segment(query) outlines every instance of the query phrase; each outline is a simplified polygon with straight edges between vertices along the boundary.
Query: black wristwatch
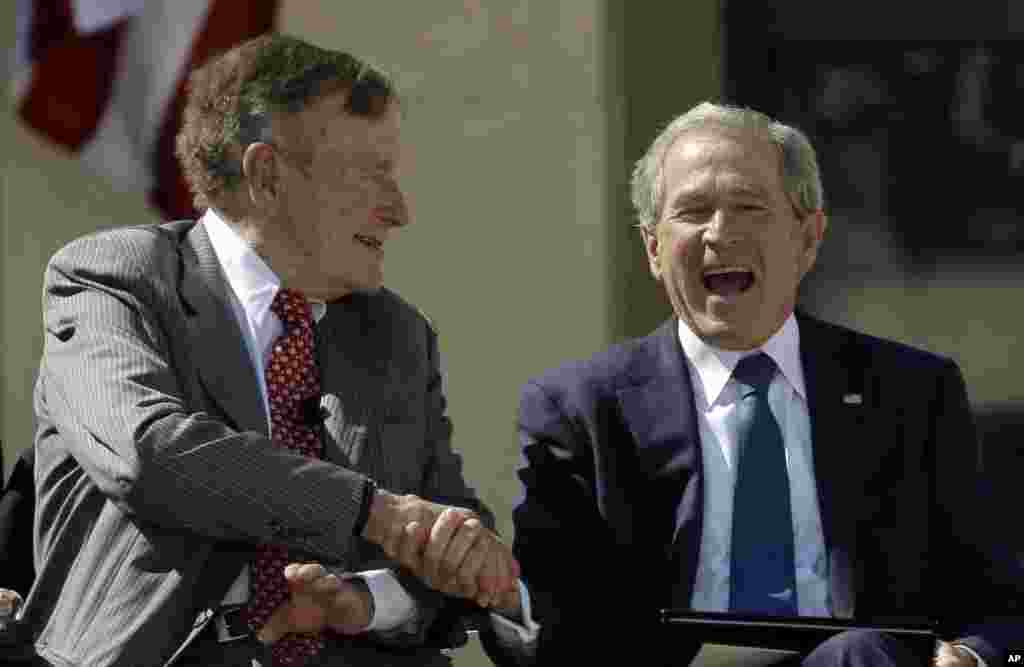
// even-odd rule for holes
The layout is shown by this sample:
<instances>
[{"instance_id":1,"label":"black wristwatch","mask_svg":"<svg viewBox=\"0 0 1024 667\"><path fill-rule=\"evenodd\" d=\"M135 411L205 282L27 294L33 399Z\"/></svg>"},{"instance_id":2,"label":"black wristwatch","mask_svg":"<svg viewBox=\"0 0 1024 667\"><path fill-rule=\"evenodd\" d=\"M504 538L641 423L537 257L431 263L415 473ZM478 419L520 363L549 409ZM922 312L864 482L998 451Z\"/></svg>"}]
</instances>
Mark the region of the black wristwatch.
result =
<instances>
[{"instance_id":1,"label":"black wristwatch","mask_svg":"<svg viewBox=\"0 0 1024 667\"><path fill-rule=\"evenodd\" d=\"M353 532L354 536L362 536L368 522L377 488L376 483L371 479L367 477L364 484L363 494L360 509L355 522Z\"/></svg>"}]
</instances>

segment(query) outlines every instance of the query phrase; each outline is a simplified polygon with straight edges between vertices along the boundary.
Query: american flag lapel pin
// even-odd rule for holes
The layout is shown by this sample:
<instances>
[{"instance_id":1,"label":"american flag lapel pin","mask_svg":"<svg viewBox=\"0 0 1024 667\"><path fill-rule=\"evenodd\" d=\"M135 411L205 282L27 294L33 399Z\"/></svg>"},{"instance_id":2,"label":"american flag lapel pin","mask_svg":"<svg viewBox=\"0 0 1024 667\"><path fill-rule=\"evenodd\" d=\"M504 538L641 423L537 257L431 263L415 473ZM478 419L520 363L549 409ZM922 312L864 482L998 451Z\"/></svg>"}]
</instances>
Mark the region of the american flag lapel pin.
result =
<instances>
[{"instance_id":1,"label":"american flag lapel pin","mask_svg":"<svg viewBox=\"0 0 1024 667\"><path fill-rule=\"evenodd\" d=\"M843 403L846 405L861 405L863 402L863 396L859 393L848 393L843 395Z\"/></svg>"}]
</instances>

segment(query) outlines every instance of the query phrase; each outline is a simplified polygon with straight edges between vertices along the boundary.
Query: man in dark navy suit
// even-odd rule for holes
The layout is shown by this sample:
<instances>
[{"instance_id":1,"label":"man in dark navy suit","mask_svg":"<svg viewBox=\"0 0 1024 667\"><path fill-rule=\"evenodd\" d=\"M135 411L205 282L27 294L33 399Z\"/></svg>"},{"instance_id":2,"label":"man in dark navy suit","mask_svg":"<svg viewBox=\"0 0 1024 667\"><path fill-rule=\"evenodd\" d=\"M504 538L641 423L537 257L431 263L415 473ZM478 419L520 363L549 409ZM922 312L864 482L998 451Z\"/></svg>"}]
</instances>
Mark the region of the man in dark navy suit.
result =
<instances>
[{"instance_id":1,"label":"man in dark navy suit","mask_svg":"<svg viewBox=\"0 0 1024 667\"><path fill-rule=\"evenodd\" d=\"M1024 637L1013 608L1021 598L1021 580L1010 562L995 557L981 527L994 521L977 505L977 440L961 372L949 359L822 322L796 310L798 285L814 264L828 223L815 152L804 134L756 112L703 103L671 122L634 170L633 197L652 274L663 284L676 315L647 337L626 342L585 361L564 365L528 383L523 390L519 424L524 451L524 498L515 511L516 547L540 639L517 652L491 647L498 660L541 663L687 665L705 638L668 631L658 624L658 610L667 607L756 615L830 617L874 624L942 620L952 633L938 646L934 665L1001 665L1008 640ZM893 634L848 630L796 659L806 665L913 665L919 662Z\"/></svg>"}]
</instances>

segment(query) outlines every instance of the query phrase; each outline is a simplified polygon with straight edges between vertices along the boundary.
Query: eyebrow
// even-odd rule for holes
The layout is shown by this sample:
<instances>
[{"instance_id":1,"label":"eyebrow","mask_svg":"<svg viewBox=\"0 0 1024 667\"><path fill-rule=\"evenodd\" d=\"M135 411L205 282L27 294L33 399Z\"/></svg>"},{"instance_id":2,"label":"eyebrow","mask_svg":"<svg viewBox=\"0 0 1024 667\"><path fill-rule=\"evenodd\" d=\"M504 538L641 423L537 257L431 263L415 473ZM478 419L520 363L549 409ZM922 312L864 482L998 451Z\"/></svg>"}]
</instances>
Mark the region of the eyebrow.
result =
<instances>
[{"instance_id":1,"label":"eyebrow","mask_svg":"<svg viewBox=\"0 0 1024 667\"><path fill-rule=\"evenodd\" d=\"M751 184L742 183L725 187L725 191L727 195L751 198L760 198L767 199L771 198L771 191L768 189L758 184Z\"/></svg>"},{"instance_id":2,"label":"eyebrow","mask_svg":"<svg viewBox=\"0 0 1024 667\"><path fill-rule=\"evenodd\" d=\"M735 186L728 186L725 190L726 195L750 198L766 199L770 197L770 192L765 188L754 185L739 185ZM678 195L668 203L670 207L677 207L683 204L692 203L702 203L707 201L710 197L705 191L685 190L677 194Z\"/></svg>"}]
</instances>

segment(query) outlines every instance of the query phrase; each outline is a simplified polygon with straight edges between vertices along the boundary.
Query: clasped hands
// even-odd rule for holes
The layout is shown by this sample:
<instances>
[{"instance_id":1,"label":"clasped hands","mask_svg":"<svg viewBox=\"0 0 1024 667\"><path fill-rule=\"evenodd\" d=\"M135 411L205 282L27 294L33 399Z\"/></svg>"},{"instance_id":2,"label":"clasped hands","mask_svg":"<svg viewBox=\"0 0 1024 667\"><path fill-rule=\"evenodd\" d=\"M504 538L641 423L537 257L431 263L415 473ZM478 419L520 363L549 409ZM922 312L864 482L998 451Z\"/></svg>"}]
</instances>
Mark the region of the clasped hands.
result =
<instances>
[{"instance_id":1,"label":"clasped hands","mask_svg":"<svg viewBox=\"0 0 1024 667\"><path fill-rule=\"evenodd\" d=\"M476 513L471 510L433 503L413 495L397 495L378 490L362 537L382 547L388 555L432 588L446 594L473 600L483 607L497 610L509 616L518 616L520 608L518 580L519 566L511 551L494 532L485 527ZM290 563L284 573L291 592L290 600L278 608L258 634L260 641L272 642L289 633L315 633L329 627L340 634L354 635L365 631L373 616L373 601L367 586L360 581L331 574L322 565L314 563Z\"/></svg>"},{"instance_id":2,"label":"clasped hands","mask_svg":"<svg viewBox=\"0 0 1024 667\"><path fill-rule=\"evenodd\" d=\"M518 582L519 566L510 549L496 534L485 526L477 514L467 509L441 505L413 496L394 496L388 501L396 517L386 523L384 532L374 532L379 526L370 521L367 526L366 537L378 544L393 558L432 588L446 594L476 601L482 607L496 609L510 615L517 615L520 604Z\"/></svg>"}]
</instances>

